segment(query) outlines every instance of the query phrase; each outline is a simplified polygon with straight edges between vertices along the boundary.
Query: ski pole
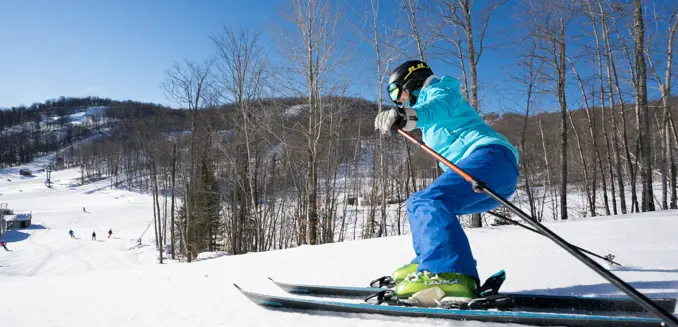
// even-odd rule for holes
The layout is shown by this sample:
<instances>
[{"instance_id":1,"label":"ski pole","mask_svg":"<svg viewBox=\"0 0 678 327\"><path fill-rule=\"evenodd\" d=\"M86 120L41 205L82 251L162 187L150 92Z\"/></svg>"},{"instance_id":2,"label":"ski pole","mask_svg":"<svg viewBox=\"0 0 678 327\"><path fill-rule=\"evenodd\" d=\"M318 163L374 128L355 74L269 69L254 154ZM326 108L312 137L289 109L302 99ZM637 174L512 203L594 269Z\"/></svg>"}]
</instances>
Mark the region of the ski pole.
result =
<instances>
[{"instance_id":1,"label":"ski pole","mask_svg":"<svg viewBox=\"0 0 678 327\"><path fill-rule=\"evenodd\" d=\"M537 230L523 224L505 216L495 212L489 211L488 213L498 218L531 231L535 233L539 234L543 236L543 234ZM604 260L610 263L615 265L622 266L622 265L614 261L613 262L614 255L609 254L604 257L592 252L577 246L571 245L580 251L596 257Z\"/></svg>"},{"instance_id":2,"label":"ski pole","mask_svg":"<svg viewBox=\"0 0 678 327\"><path fill-rule=\"evenodd\" d=\"M408 133L400 128L396 131L444 164L472 185L474 191L485 193L515 213L544 235L548 237L555 243L614 285L629 296L645 309L654 314L670 326L678 327L678 319L631 286L613 274L608 271L602 266L575 248L570 244L535 219L524 212L488 187L484 182L476 179L429 147L424 144Z\"/></svg>"}]
</instances>

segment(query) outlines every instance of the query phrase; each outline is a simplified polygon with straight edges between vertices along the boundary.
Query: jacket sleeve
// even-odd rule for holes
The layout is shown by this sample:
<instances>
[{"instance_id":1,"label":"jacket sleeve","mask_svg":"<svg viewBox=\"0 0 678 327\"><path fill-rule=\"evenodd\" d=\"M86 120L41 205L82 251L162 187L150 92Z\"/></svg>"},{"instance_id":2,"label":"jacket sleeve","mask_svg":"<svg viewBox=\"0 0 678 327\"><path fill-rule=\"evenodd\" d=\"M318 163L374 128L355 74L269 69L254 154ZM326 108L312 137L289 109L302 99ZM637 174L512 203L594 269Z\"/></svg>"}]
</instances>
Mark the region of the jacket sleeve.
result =
<instances>
[{"instance_id":1,"label":"jacket sleeve","mask_svg":"<svg viewBox=\"0 0 678 327\"><path fill-rule=\"evenodd\" d=\"M460 107L468 105L462 98L458 91L453 88L443 88L433 85L429 88L422 90L426 95L422 102L419 102L413 106L418 118L417 127L427 127L442 120L450 120L458 116Z\"/></svg>"}]
</instances>

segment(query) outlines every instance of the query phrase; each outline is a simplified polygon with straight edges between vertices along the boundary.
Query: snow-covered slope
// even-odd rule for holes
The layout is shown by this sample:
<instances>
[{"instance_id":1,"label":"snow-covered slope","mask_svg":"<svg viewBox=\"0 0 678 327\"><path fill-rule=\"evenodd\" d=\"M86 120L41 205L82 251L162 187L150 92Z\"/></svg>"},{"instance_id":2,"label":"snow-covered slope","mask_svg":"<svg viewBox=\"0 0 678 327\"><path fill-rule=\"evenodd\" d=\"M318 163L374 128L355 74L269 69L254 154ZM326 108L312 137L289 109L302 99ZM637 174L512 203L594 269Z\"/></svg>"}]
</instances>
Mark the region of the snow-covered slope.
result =
<instances>
[{"instance_id":1,"label":"snow-covered slope","mask_svg":"<svg viewBox=\"0 0 678 327\"><path fill-rule=\"evenodd\" d=\"M80 174L77 169L53 172L52 176L53 188L47 188L44 184L44 172L36 172L30 177L19 176L14 169L1 170L3 179L0 180L0 203L5 203L16 212L32 212L32 226L27 229L11 230L0 237L8 243L8 248L13 252L3 252L0 256L0 278L4 279L8 276L25 276L74 274L94 270L116 270L132 267L144 263L152 264L154 260L152 255L133 247L138 247L138 239L152 220L152 211L150 197L130 192L108 189L108 180L79 187L77 180ZM147 244L154 238L151 232L150 237L146 235L143 244ZM70 239L68 232L71 228L75 233L76 239ZM115 233L108 240L107 233L110 228ZM92 240L91 235L94 231L97 235L97 241Z\"/></svg>"},{"instance_id":2,"label":"snow-covered slope","mask_svg":"<svg viewBox=\"0 0 678 327\"><path fill-rule=\"evenodd\" d=\"M153 217L150 196L106 188L106 181L81 187L76 186L77 169L53 173L54 189L47 189L42 183L42 177L0 180L0 202L6 202L17 211L32 211L37 228L10 232L8 246L13 252L0 251L0 323L4 326L83 326L92 327L115 326L314 326L384 326L412 326L417 325L476 326L489 324L349 315L339 317L264 310L248 301L231 286L235 282L249 290L281 294L266 278L270 276L282 281L347 285L363 285L409 261L413 254L409 236L367 240L217 258L186 264L156 265L152 245L129 250ZM572 243L601 254L612 253L623 266L613 272L643 292L655 296L678 297L678 211L663 212L549 223L547 225ZM467 230L483 278L501 269L506 269L508 278L502 290L555 294L600 295L622 296L614 287L545 238L514 226ZM153 244L152 227L145 236L144 244ZM66 233L71 227L80 239L71 240ZM91 230L96 230L100 242L90 241ZM113 228L115 239L104 238L108 228Z\"/></svg>"},{"instance_id":3,"label":"snow-covered slope","mask_svg":"<svg viewBox=\"0 0 678 327\"><path fill-rule=\"evenodd\" d=\"M105 113L108 107L102 106L96 106L94 107L82 108L78 111L72 114L69 114L62 117L58 116L43 116L40 120L40 129L47 133L52 132L62 132L59 134L63 134L63 129L60 125L60 119L63 118L63 124L72 126L79 125L91 125L95 122L99 122L100 125L104 125L112 119L105 117ZM35 126L35 122L26 122L21 124L17 124L7 128L2 132L10 134L18 133L23 131L32 130Z\"/></svg>"},{"instance_id":4,"label":"snow-covered slope","mask_svg":"<svg viewBox=\"0 0 678 327\"><path fill-rule=\"evenodd\" d=\"M100 120L103 119L107 107L103 106L98 106L94 107L90 107L76 113L68 115L64 117L66 121L74 125L79 125L87 123L91 123L93 120L98 119ZM50 116L48 117L43 117L42 122L55 122L61 118L58 116Z\"/></svg>"}]
</instances>

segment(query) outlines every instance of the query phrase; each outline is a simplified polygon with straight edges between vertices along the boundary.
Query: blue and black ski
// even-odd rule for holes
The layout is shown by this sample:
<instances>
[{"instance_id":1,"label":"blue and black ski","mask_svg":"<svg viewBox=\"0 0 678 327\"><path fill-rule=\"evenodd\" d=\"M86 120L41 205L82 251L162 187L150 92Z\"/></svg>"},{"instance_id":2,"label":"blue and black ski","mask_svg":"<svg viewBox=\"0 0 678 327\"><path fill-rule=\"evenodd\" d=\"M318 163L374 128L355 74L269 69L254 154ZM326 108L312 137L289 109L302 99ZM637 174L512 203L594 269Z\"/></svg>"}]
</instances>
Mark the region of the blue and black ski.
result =
<instances>
[{"instance_id":1,"label":"blue and black ski","mask_svg":"<svg viewBox=\"0 0 678 327\"><path fill-rule=\"evenodd\" d=\"M565 296L512 293L498 293L499 288L506 275L501 271L488 279L480 289L484 298L476 299L472 304L472 309L486 309L490 308L505 309L546 310L562 310L588 313L605 311L610 312L645 312L645 309L632 300L625 298L595 297ZM274 283L288 293L311 296L359 299L376 298L384 296L388 289L373 287L352 287L321 285L309 285L284 283L268 278ZM677 300L673 298L654 298L653 301L671 313L675 310Z\"/></svg>"},{"instance_id":2,"label":"blue and black ski","mask_svg":"<svg viewBox=\"0 0 678 327\"><path fill-rule=\"evenodd\" d=\"M259 294L246 291L235 285L238 290L253 302L268 309L330 312L341 313L374 314L380 315L448 319L503 323L509 323L544 326L595 327L665 326L660 320L651 318L571 314L510 311L467 310L453 309L429 308L379 305L364 303L337 302L303 298L297 298Z\"/></svg>"}]
</instances>

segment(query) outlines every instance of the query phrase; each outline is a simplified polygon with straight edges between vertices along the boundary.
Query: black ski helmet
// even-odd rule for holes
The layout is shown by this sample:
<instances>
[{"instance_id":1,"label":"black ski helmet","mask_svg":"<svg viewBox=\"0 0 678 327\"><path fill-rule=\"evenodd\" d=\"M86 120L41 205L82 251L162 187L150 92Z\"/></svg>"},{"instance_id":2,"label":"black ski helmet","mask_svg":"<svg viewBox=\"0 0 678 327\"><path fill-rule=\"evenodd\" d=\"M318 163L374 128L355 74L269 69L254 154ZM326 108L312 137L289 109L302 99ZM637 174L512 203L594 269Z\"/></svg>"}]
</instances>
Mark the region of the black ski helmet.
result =
<instances>
[{"instance_id":1,"label":"black ski helmet","mask_svg":"<svg viewBox=\"0 0 678 327\"><path fill-rule=\"evenodd\" d=\"M414 105L417 99L418 93L414 92L422 87L427 78L434 74L427 64L418 60L409 60L397 67L390 76L387 88L387 92L393 102L400 106L404 104L399 102L398 102L403 90L407 90L409 93L409 101L410 105Z\"/></svg>"}]
</instances>

